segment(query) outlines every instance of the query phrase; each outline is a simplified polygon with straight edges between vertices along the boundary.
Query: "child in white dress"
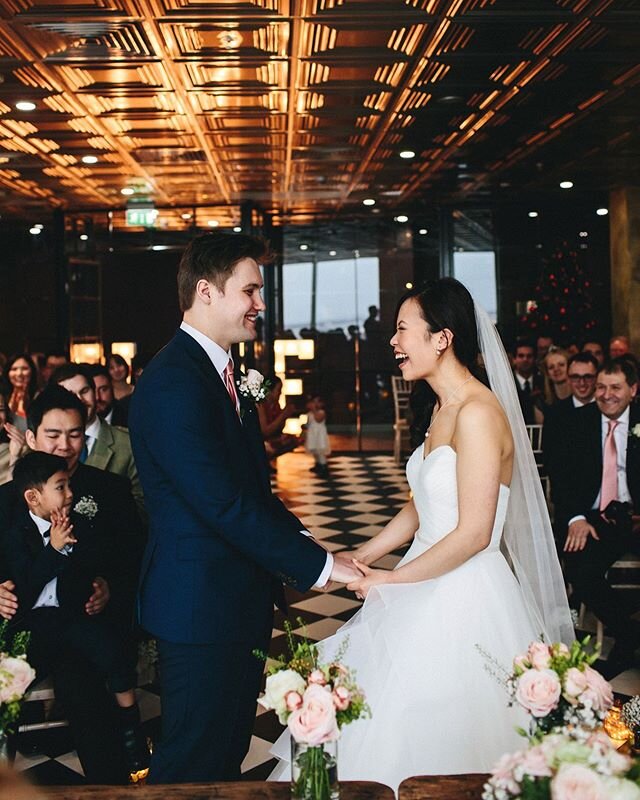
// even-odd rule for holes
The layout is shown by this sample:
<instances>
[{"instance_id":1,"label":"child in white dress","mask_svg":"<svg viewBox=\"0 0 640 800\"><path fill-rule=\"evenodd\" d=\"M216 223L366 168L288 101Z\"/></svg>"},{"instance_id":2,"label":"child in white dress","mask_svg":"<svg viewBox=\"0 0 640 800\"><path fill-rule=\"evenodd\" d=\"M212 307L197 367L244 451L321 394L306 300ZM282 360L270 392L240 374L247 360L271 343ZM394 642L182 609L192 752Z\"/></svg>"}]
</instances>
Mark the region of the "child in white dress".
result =
<instances>
[{"instance_id":1,"label":"child in white dress","mask_svg":"<svg viewBox=\"0 0 640 800\"><path fill-rule=\"evenodd\" d=\"M328 476L327 457L330 453L330 446L326 423L326 413L323 400L318 396L314 396L307 404L308 420L305 429L305 450L314 456L315 462L312 470L322 477Z\"/></svg>"}]
</instances>

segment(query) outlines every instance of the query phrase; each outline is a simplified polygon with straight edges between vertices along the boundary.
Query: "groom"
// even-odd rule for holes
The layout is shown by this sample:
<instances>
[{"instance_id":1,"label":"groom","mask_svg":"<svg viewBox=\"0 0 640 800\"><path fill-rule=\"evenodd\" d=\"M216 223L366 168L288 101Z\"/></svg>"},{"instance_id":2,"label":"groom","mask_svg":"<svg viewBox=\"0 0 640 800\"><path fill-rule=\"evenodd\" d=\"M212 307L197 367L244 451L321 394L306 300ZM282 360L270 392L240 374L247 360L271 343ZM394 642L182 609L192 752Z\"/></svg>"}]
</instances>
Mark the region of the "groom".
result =
<instances>
[{"instance_id":1,"label":"groom","mask_svg":"<svg viewBox=\"0 0 640 800\"><path fill-rule=\"evenodd\" d=\"M330 579L348 583L357 571L345 557L333 557L304 532L302 523L271 494L268 467L254 405L238 395L230 349L233 344L256 339L256 318L264 308L260 268L268 256L265 243L252 237L214 232L199 236L187 247L178 269L178 292L183 321L175 336L146 368L132 398L129 421L133 448L150 519L149 539L141 569L139 604L140 624L158 639L162 685L162 737L153 754L150 783L202 782L240 779L240 766L249 746L263 666L252 653L255 648L266 650L270 640L274 602L283 599L283 583L302 591L322 586Z\"/></svg>"}]
</instances>

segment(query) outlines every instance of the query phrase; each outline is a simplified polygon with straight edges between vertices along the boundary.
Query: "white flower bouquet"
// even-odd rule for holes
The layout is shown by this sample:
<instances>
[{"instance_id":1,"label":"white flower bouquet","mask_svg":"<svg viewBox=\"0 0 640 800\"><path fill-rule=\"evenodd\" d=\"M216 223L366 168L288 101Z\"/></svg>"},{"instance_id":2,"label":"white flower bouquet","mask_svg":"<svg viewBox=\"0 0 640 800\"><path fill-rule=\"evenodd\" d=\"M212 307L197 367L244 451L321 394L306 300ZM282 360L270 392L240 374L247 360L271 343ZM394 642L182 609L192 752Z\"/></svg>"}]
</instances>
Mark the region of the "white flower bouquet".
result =
<instances>
[{"instance_id":1,"label":"white flower bouquet","mask_svg":"<svg viewBox=\"0 0 640 800\"><path fill-rule=\"evenodd\" d=\"M266 397L271 387L270 382L265 380L264 376L258 371L254 369L248 369L246 375L243 375L237 382L239 393L244 397L257 403L263 401Z\"/></svg>"},{"instance_id":2,"label":"white flower bouquet","mask_svg":"<svg viewBox=\"0 0 640 800\"><path fill-rule=\"evenodd\" d=\"M25 631L17 633L9 643L6 642L7 621L3 620L0 624L0 734L5 735L20 714L21 702L24 695L36 676L35 671L26 660L26 653L30 635Z\"/></svg>"}]
</instances>

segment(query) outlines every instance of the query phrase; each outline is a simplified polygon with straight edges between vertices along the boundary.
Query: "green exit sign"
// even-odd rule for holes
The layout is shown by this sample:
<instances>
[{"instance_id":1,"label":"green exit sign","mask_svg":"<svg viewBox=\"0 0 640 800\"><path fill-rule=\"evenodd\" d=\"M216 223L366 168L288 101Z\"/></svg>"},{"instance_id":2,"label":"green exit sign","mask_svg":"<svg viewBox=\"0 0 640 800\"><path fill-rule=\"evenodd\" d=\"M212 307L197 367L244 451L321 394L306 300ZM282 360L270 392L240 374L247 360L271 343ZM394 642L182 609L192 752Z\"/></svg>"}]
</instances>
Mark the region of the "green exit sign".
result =
<instances>
[{"instance_id":1,"label":"green exit sign","mask_svg":"<svg viewBox=\"0 0 640 800\"><path fill-rule=\"evenodd\" d=\"M130 226L154 227L158 213L156 209L148 207L146 208L132 208L126 210L126 224Z\"/></svg>"}]
</instances>

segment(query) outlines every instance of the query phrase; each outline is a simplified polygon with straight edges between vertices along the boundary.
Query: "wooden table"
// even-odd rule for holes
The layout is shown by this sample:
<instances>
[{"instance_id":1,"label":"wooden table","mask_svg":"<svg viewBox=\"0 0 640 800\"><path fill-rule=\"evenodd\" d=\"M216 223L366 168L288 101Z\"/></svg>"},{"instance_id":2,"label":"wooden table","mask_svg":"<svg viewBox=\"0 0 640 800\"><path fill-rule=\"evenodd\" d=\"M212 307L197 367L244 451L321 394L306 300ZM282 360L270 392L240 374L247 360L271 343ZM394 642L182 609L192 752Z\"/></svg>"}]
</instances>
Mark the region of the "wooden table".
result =
<instances>
[{"instance_id":1,"label":"wooden table","mask_svg":"<svg viewBox=\"0 0 640 800\"><path fill-rule=\"evenodd\" d=\"M466 775L428 776L414 777L403 781L399 790L399 800L480 800L482 793L482 788L489 776L485 774L468 774Z\"/></svg>"},{"instance_id":2,"label":"wooden table","mask_svg":"<svg viewBox=\"0 0 640 800\"><path fill-rule=\"evenodd\" d=\"M288 782L256 782L244 781L236 782L205 784L184 784L122 787L114 786L102 786L42 787L44 799L57 798L61 800L257 800L290 800L290 786ZM342 782L340 786L340 800L394 800L394 794L390 788L377 783L363 782Z\"/></svg>"}]
</instances>

